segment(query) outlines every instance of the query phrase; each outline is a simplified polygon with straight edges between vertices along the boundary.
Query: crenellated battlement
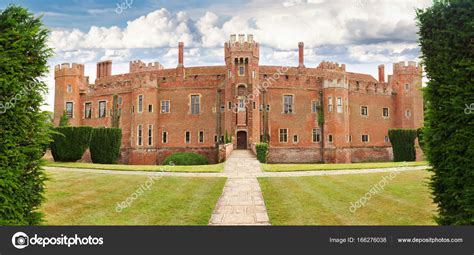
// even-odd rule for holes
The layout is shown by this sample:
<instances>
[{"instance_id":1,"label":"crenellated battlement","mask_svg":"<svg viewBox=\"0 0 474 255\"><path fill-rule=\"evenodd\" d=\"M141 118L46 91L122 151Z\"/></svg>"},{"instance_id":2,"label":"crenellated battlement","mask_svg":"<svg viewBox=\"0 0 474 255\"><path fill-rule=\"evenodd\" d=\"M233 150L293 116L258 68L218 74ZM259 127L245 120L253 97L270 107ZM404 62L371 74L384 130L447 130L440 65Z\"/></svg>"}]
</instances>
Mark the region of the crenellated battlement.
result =
<instances>
[{"instance_id":1,"label":"crenellated battlement","mask_svg":"<svg viewBox=\"0 0 474 255\"><path fill-rule=\"evenodd\" d=\"M71 63L63 63L55 66L55 77L71 75L84 76L84 66L83 64Z\"/></svg>"},{"instance_id":2,"label":"crenellated battlement","mask_svg":"<svg viewBox=\"0 0 474 255\"><path fill-rule=\"evenodd\" d=\"M342 71L346 71L346 67L345 64L340 64L336 62L324 61L323 61L318 65L317 69L324 69L331 70Z\"/></svg>"},{"instance_id":3,"label":"crenellated battlement","mask_svg":"<svg viewBox=\"0 0 474 255\"><path fill-rule=\"evenodd\" d=\"M421 65L414 61L407 61L409 62L401 61L403 62L395 63L393 65L393 74L417 74L421 73L422 69L422 67Z\"/></svg>"},{"instance_id":4,"label":"crenellated battlement","mask_svg":"<svg viewBox=\"0 0 474 255\"><path fill-rule=\"evenodd\" d=\"M225 52L226 56L228 56L230 52L252 52L254 56L259 56L259 44L253 40L253 35L249 33L246 37L245 34L239 34L238 37L234 34L232 34L229 41L225 43Z\"/></svg>"},{"instance_id":5,"label":"crenellated battlement","mask_svg":"<svg viewBox=\"0 0 474 255\"><path fill-rule=\"evenodd\" d=\"M129 69L130 73L145 71L151 71L160 70L164 69L163 65L162 65L158 62L145 63L140 60L136 60L134 61L130 61L129 65Z\"/></svg>"}]
</instances>

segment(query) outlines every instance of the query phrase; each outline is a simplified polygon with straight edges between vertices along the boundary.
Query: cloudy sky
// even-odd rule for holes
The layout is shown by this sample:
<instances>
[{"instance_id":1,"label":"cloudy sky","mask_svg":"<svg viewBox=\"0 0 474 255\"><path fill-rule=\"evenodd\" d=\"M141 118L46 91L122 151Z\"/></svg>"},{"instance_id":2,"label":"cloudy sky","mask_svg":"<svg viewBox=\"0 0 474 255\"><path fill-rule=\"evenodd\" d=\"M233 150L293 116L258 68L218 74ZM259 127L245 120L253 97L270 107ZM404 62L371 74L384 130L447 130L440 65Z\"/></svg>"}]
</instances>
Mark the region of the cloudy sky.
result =
<instances>
[{"instance_id":1,"label":"cloudy sky","mask_svg":"<svg viewBox=\"0 0 474 255\"><path fill-rule=\"evenodd\" d=\"M182 40L185 44L185 66L210 65L223 65L223 45L231 34L251 33L261 45L260 65L297 65L297 43L302 40L305 44L305 63L307 67L315 67L323 60L345 63L348 71L367 73L376 77L377 65L386 64L386 73L391 73L391 63L406 60L418 60L419 54L415 16L415 9L430 6L430 0L249 0L205 1L193 0L178 1L144 0L56 0L26 1L0 0L0 9L4 9L11 2L28 8L37 15L43 15L43 22L51 30L49 45L55 49L55 55L50 61L51 68L58 63L71 62L86 64L86 73L94 82L95 76L95 62L108 59L113 60L113 74L128 72L128 62L137 58L147 62L158 61L169 68L177 66L177 43ZM50 89L46 110L52 110L54 94L54 78L52 72L47 78Z\"/></svg>"}]
</instances>

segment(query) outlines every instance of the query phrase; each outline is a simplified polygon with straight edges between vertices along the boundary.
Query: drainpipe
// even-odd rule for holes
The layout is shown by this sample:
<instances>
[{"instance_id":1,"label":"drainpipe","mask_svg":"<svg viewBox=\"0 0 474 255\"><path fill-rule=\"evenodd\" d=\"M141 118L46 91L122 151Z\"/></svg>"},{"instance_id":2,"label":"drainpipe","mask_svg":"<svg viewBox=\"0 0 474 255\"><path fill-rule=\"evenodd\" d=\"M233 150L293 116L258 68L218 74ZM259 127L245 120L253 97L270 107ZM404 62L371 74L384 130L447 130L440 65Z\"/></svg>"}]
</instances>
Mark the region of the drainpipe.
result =
<instances>
[{"instance_id":1,"label":"drainpipe","mask_svg":"<svg viewBox=\"0 0 474 255\"><path fill-rule=\"evenodd\" d=\"M319 93L320 97L320 111L322 111L323 117L323 119L321 123L318 122L319 127L320 125L321 135L321 150L320 148L321 162L324 163L325 161L324 156L325 144L324 125L324 100L323 93L322 89ZM318 113L318 119L319 121L319 114L321 114L322 113Z\"/></svg>"}]
</instances>

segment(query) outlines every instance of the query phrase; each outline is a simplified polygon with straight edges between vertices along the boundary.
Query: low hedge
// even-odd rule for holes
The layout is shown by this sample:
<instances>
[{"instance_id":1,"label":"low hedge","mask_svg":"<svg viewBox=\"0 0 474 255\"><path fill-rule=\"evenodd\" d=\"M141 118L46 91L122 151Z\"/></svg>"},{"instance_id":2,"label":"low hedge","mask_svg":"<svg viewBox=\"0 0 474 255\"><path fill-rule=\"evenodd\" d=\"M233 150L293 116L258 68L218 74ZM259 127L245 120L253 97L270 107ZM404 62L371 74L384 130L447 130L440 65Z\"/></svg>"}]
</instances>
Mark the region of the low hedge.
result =
<instances>
[{"instance_id":1,"label":"low hedge","mask_svg":"<svg viewBox=\"0 0 474 255\"><path fill-rule=\"evenodd\" d=\"M415 161L416 159L415 140L417 136L417 130L413 129L389 129L388 136L389 134L390 141L392 145L394 158L394 162L407 161Z\"/></svg>"},{"instance_id":2,"label":"low hedge","mask_svg":"<svg viewBox=\"0 0 474 255\"><path fill-rule=\"evenodd\" d=\"M165 160L161 163L164 165L174 164L175 165L205 165L209 164L207 158L199 154L195 153L175 153L165 158Z\"/></svg>"},{"instance_id":3,"label":"low hedge","mask_svg":"<svg viewBox=\"0 0 474 255\"><path fill-rule=\"evenodd\" d=\"M95 128L92 133L90 144L90 148L91 158L93 163L110 164L114 164L119 159L120 155L120 151L122 135L121 129L117 128Z\"/></svg>"},{"instance_id":4,"label":"low hedge","mask_svg":"<svg viewBox=\"0 0 474 255\"><path fill-rule=\"evenodd\" d=\"M267 159L268 148L268 144L266 143L258 143L257 145L256 143L256 147L257 159L262 163L266 163Z\"/></svg>"},{"instance_id":5,"label":"low hedge","mask_svg":"<svg viewBox=\"0 0 474 255\"><path fill-rule=\"evenodd\" d=\"M55 133L53 133L52 137L53 141L50 146L53 157L55 161L64 162L74 162L82 158L85 151L89 146L91 135L93 128L86 126L80 127L58 127L54 128Z\"/></svg>"}]
</instances>

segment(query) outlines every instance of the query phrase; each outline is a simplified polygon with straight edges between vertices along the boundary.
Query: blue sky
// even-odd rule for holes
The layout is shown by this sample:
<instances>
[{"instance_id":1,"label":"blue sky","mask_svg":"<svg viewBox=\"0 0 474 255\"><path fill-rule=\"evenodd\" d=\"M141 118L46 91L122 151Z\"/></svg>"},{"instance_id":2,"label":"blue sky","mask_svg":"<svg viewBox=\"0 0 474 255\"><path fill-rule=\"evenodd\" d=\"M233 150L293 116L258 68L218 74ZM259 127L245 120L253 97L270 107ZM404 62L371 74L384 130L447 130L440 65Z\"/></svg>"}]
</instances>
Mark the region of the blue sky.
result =
<instances>
[{"instance_id":1,"label":"blue sky","mask_svg":"<svg viewBox=\"0 0 474 255\"><path fill-rule=\"evenodd\" d=\"M220 65L224 63L222 46L231 34L251 33L261 45L260 65L297 65L297 43L302 40L305 44L305 63L307 67L315 67L323 60L345 63L349 71L367 73L376 77L377 65L386 63L386 73L391 74L391 63L408 60L418 60L419 54L415 21L415 8L423 8L430 5L430 0L285 0L175 1L143 0L74 0L64 1L50 0L26 1L0 0L0 9L4 9L10 2L24 6L37 15L43 15L43 22L51 31L48 45L54 49L56 54L50 61L50 66L66 62L82 63L86 65L86 73L94 82L95 76L95 62L107 59L113 60L113 74L128 72L128 61L139 59L148 62L158 61L166 67L175 67L177 60L177 43L182 40L185 44L185 66L208 65ZM47 110L51 110L54 96L54 84L53 73L46 78L50 89Z\"/></svg>"}]
</instances>

